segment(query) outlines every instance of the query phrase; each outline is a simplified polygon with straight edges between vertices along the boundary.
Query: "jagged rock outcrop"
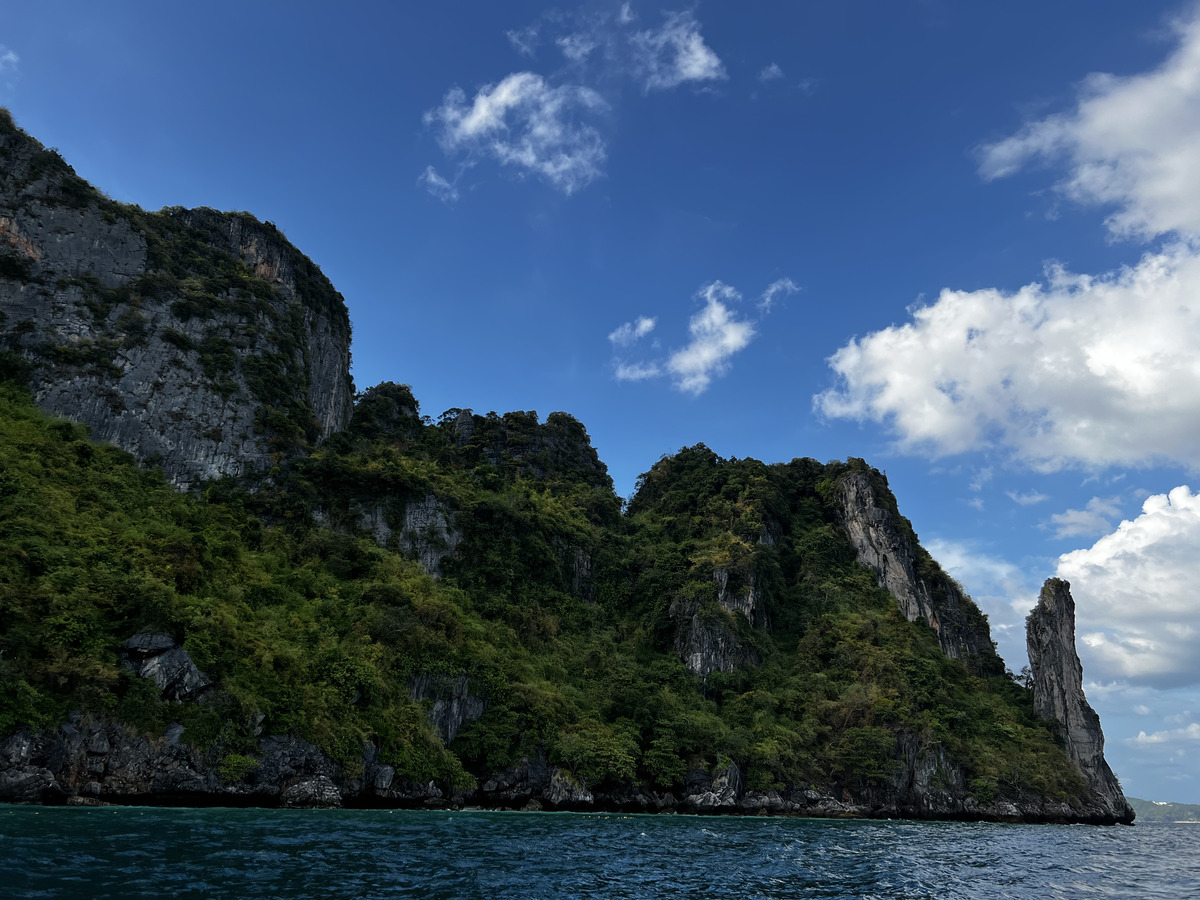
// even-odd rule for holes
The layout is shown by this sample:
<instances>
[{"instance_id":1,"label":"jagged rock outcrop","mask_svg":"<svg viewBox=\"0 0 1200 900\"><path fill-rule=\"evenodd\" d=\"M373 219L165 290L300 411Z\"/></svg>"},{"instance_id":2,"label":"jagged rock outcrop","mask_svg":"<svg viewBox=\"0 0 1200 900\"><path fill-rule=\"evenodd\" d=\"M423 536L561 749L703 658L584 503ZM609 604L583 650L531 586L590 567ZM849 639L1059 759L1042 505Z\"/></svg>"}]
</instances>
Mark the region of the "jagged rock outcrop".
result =
<instances>
[{"instance_id":1,"label":"jagged rock outcrop","mask_svg":"<svg viewBox=\"0 0 1200 900\"><path fill-rule=\"evenodd\" d=\"M132 637L120 645L122 664L136 675L153 680L159 688L164 698L173 701L187 701L201 699L212 686L212 682L197 667L187 652L168 635L155 633L142 633Z\"/></svg>"},{"instance_id":2,"label":"jagged rock outcrop","mask_svg":"<svg viewBox=\"0 0 1200 900\"><path fill-rule=\"evenodd\" d=\"M0 109L0 349L25 359L36 401L46 410L89 425L95 439L110 441L145 461L155 461L181 487L200 479L268 470L277 460L346 425L353 397L349 374L350 326L344 302L320 271L273 227L242 213L170 209L153 214L109 200L79 178L59 156L16 128L7 112Z\"/></svg>"},{"instance_id":3,"label":"jagged rock outcrop","mask_svg":"<svg viewBox=\"0 0 1200 900\"><path fill-rule=\"evenodd\" d=\"M948 657L962 660L981 674L997 675L1003 673L1003 663L995 652L986 618L976 606L919 546L908 523L900 517L882 474L852 471L839 477L835 490L838 521L851 540L859 562L876 572L879 585L892 593L909 622L924 619L937 634L942 650Z\"/></svg>"},{"instance_id":4,"label":"jagged rock outcrop","mask_svg":"<svg viewBox=\"0 0 1200 900\"><path fill-rule=\"evenodd\" d=\"M429 722L440 734L447 745L453 741L465 723L478 720L487 709L487 696L484 692L473 693L470 680L466 674L451 675L424 673L411 678L409 682L410 698L416 702L432 701L429 711Z\"/></svg>"},{"instance_id":5,"label":"jagged rock outcrop","mask_svg":"<svg viewBox=\"0 0 1200 900\"><path fill-rule=\"evenodd\" d=\"M1082 668L1075 645L1075 606L1068 581L1052 577L1046 581L1041 591L1037 605L1027 618L1027 644L1030 662L1035 709L1042 717L1059 723L1067 752L1092 792L1097 803L1117 821L1132 822L1134 814L1103 754L1104 740L1099 718L1084 696Z\"/></svg>"}]
</instances>

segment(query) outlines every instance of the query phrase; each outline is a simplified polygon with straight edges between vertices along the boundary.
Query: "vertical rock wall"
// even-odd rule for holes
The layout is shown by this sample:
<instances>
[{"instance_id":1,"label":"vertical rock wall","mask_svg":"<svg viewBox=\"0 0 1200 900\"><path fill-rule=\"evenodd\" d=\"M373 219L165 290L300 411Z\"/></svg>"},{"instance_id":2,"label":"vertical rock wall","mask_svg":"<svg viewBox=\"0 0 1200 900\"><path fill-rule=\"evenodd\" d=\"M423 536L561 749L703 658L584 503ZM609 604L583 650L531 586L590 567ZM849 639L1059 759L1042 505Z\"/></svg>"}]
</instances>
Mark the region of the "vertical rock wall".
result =
<instances>
[{"instance_id":1,"label":"vertical rock wall","mask_svg":"<svg viewBox=\"0 0 1200 900\"><path fill-rule=\"evenodd\" d=\"M159 463L172 481L184 487L197 480L265 469L348 422L353 394L349 374L350 322L342 299L315 266L272 227L244 214L175 210L150 213L109 200L77 176L59 156L16 128L6 112L0 109L0 351L25 359L36 402L51 412L89 425L95 438L112 442L143 460Z\"/></svg>"},{"instance_id":2,"label":"vertical rock wall","mask_svg":"<svg viewBox=\"0 0 1200 900\"><path fill-rule=\"evenodd\" d=\"M1113 816L1115 821L1132 822L1134 814L1103 754L1104 740L1099 718L1084 696L1082 668L1075 645L1075 607L1068 582L1053 577L1045 582L1037 605L1027 618L1027 644L1033 680L1034 704L1039 716L1059 723L1069 757L1079 770L1091 790L1098 805Z\"/></svg>"}]
</instances>

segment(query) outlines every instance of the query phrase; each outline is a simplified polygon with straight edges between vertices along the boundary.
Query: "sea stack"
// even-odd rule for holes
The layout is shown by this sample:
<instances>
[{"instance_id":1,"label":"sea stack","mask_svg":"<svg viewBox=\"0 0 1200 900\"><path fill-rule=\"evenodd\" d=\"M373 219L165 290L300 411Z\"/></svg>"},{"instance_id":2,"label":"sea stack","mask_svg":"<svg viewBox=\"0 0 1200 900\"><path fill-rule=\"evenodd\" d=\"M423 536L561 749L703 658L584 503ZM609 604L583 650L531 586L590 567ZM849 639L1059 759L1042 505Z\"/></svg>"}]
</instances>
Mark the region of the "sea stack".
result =
<instances>
[{"instance_id":1,"label":"sea stack","mask_svg":"<svg viewBox=\"0 0 1200 900\"><path fill-rule=\"evenodd\" d=\"M1083 689L1082 668L1075 645L1075 606L1068 581L1052 577L1045 582L1037 605L1027 618L1027 644L1033 680L1034 706L1039 715L1060 724L1067 754L1084 778L1098 805L1110 813L1114 822L1131 823L1135 816L1103 754L1104 739L1098 715L1086 700Z\"/></svg>"}]
</instances>

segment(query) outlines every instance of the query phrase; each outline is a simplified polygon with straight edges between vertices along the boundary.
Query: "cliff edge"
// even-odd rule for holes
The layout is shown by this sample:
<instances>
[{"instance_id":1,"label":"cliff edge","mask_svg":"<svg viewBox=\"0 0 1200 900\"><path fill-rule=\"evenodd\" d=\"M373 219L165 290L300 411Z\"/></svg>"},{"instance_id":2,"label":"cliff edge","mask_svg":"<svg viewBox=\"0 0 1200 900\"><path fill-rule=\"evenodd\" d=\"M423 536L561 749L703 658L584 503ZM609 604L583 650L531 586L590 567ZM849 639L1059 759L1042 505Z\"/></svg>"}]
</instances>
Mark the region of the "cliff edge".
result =
<instances>
[{"instance_id":1,"label":"cliff edge","mask_svg":"<svg viewBox=\"0 0 1200 900\"><path fill-rule=\"evenodd\" d=\"M937 634L940 646L947 657L961 660L980 675L1003 675L1004 667L993 646L986 617L918 543L910 525L895 508L895 501L882 475L875 470L849 472L838 479L835 491L837 519L855 548L858 561L875 571L879 586L891 592L909 622L923 619Z\"/></svg>"},{"instance_id":2,"label":"cliff edge","mask_svg":"<svg viewBox=\"0 0 1200 900\"><path fill-rule=\"evenodd\" d=\"M153 213L112 201L81 179L61 157L16 127L7 111L0 109L0 348L7 368L21 366L40 407L91 427L94 438L110 441L141 459L158 463L174 483L185 487L197 480L270 469L278 460L345 426L354 396L349 376L350 324L344 301L318 268L285 239L276 228L245 213L168 209Z\"/></svg>"}]
</instances>

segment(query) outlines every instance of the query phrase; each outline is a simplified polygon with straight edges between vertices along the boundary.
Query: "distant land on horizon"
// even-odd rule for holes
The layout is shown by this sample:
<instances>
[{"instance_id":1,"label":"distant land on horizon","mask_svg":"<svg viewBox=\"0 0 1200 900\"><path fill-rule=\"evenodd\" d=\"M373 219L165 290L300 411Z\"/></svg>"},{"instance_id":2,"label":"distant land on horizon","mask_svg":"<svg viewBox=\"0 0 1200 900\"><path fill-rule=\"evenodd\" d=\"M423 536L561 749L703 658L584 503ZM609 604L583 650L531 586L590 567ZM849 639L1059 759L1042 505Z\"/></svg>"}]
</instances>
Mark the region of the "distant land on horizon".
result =
<instances>
[{"instance_id":1,"label":"distant land on horizon","mask_svg":"<svg viewBox=\"0 0 1200 900\"><path fill-rule=\"evenodd\" d=\"M1151 801L1127 796L1128 801L1133 808L1137 817L1136 821L1140 824L1194 823L1200 824L1200 804L1191 804L1157 801Z\"/></svg>"}]
</instances>

